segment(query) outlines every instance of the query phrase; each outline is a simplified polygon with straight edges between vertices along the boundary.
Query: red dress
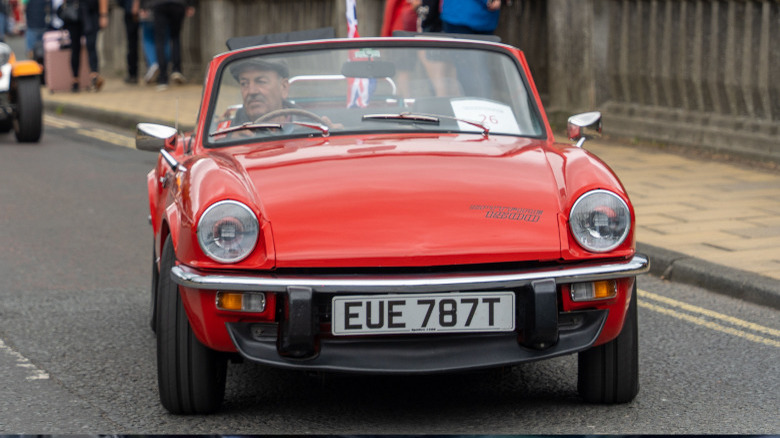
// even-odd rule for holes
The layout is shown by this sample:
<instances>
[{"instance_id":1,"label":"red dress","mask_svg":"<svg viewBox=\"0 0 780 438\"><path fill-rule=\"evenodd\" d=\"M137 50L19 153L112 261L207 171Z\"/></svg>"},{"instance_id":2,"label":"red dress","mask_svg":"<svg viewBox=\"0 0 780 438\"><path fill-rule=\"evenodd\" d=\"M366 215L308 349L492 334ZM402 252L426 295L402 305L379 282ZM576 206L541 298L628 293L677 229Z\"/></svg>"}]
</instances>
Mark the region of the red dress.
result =
<instances>
[{"instance_id":1,"label":"red dress","mask_svg":"<svg viewBox=\"0 0 780 438\"><path fill-rule=\"evenodd\" d=\"M411 6L407 0L386 0L385 4L383 25L381 32L381 37L392 36L393 30L417 31L417 14L415 8Z\"/></svg>"}]
</instances>

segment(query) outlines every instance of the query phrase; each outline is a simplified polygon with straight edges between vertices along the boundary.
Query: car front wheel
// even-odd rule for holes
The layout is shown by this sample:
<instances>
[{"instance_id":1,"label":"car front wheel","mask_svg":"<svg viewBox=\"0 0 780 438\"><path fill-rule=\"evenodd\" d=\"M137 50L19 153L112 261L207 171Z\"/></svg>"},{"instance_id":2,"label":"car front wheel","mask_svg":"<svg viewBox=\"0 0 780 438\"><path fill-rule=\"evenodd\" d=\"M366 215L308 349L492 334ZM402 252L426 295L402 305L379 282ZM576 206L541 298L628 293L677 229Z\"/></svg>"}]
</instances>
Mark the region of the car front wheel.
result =
<instances>
[{"instance_id":1,"label":"car front wheel","mask_svg":"<svg viewBox=\"0 0 780 438\"><path fill-rule=\"evenodd\" d=\"M151 284L150 315L151 313L150 321L150 325L152 332L156 333L157 329L157 291L159 283L159 271L156 259L156 252L153 247L152 256L152 265L151 269L152 273Z\"/></svg>"},{"instance_id":2,"label":"car front wheel","mask_svg":"<svg viewBox=\"0 0 780 438\"><path fill-rule=\"evenodd\" d=\"M198 340L192 330L180 295L178 286L171 278L170 272L175 264L175 254L170 236L165 243L162 254L157 297L157 353L158 381L161 403L170 412L176 414L207 414L218 410L224 397L227 363L227 357L222 353L209 349Z\"/></svg>"},{"instance_id":3,"label":"car front wheel","mask_svg":"<svg viewBox=\"0 0 780 438\"><path fill-rule=\"evenodd\" d=\"M637 290L635 282L624 326L618 337L607 343L579 353L578 362L578 390L580 394L586 401L594 403L626 403L632 401L639 391L638 362L638 333Z\"/></svg>"},{"instance_id":4,"label":"car front wheel","mask_svg":"<svg viewBox=\"0 0 780 438\"><path fill-rule=\"evenodd\" d=\"M36 76L22 77L16 80L15 103L16 107L13 124L15 135L19 142L38 142L42 133L42 115L43 107L40 89L40 79Z\"/></svg>"}]
</instances>

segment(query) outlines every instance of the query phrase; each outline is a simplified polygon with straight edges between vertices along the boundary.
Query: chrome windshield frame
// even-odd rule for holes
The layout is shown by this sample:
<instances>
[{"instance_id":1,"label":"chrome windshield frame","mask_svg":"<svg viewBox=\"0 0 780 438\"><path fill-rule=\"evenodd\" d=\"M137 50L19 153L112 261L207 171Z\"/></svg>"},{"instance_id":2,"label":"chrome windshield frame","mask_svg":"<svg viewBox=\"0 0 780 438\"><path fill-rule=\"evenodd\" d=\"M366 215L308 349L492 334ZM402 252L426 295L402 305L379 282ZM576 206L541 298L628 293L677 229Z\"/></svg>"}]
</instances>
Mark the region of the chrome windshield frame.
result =
<instances>
[{"instance_id":1,"label":"chrome windshield frame","mask_svg":"<svg viewBox=\"0 0 780 438\"><path fill-rule=\"evenodd\" d=\"M477 51L508 56L518 71L520 80L529 97L528 104L529 115L537 132L523 133L520 137L539 139L547 139L549 134L545 115L539 101L534 97L532 84L524 65L514 52L516 48L493 41L481 41L440 36L427 36L423 37L396 37L376 38L372 37L348 39L342 38L302 42L272 44L235 50L219 55L213 62L213 71L206 79L212 86L208 87L209 93L203 96L209 102L203 120L202 147L206 149L229 147L246 143L239 140L216 142L207 135L211 127L211 121L220 118L223 112L218 110L218 101L220 86L223 76L228 74L228 67L231 63L254 57L295 55L306 52L376 49L406 49L415 50L426 49L459 50ZM306 78L324 81L334 80L344 75L338 74L314 74L303 73L293 75L290 79L296 78L301 79ZM403 130L382 131L344 129L330 134L346 135L367 134L375 132L385 133L389 132L405 134ZM260 141L277 141L279 137L270 137L255 140ZM396 93L398 86L394 81L389 81L390 85Z\"/></svg>"}]
</instances>

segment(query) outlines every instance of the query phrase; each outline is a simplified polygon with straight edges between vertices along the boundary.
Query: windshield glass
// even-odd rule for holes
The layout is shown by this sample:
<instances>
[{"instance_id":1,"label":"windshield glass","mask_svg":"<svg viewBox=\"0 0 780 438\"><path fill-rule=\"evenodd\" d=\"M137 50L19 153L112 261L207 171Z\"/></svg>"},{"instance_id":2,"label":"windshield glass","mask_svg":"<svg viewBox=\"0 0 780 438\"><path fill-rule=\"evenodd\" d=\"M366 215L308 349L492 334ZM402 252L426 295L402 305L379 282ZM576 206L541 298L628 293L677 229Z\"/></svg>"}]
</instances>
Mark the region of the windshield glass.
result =
<instances>
[{"instance_id":1,"label":"windshield glass","mask_svg":"<svg viewBox=\"0 0 780 438\"><path fill-rule=\"evenodd\" d=\"M286 135L319 136L375 132L457 132L538 137L543 135L542 125L518 66L510 56L502 52L459 48L394 47L371 49L325 49L240 58L226 65L216 83L217 90L207 142L218 146L250 138L254 141Z\"/></svg>"}]
</instances>

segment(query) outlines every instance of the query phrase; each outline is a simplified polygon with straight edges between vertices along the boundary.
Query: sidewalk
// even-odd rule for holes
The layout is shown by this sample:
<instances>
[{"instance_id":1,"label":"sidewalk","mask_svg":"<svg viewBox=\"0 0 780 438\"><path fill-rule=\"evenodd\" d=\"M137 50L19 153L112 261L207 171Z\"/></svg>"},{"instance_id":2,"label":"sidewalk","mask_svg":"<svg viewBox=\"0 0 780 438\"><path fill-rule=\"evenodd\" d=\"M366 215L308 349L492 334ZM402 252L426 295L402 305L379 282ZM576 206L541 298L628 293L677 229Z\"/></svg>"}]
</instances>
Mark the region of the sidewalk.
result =
<instances>
[{"instance_id":1,"label":"sidewalk","mask_svg":"<svg viewBox=\"0 0 780 438\"><path fill-rule=\"evenodd\" d=\"M606 141L590 141L584 146L608 163L622 180L636 209L638 250L650 256L653 273L671 280L694 284L754 302L780 308L780 171L758 170L720 162L686 157L653 149ZM197 116L202 92L202 85L187 85L157 92L153 86L131 86L117 79L109 79L100 93L50 93L44 88L42 92L46 110L50 113L82 117L131 129L139 122L155 122L174 126L178 120L180 129L191 129Z\"/></svg>"},{"instance_id":2,"label":"sidewalk","mask_svg":"<svg viewBox=\"0 0 780 438\"><path fill-rule=\"evenodd\" d=\"M184 130L192 129L197 116L202 95L202 85L187 84L183 86L172 86L167 90L157 92L154 85L129 85L116 78L106 78L105 84L101 92L88 92L72 93L68 91L52 93L44 87L42 93L45 110L50 113L77 116L99 121L134 131L136 123L143 122L159 123L175 127L178 116L179 127Z\"/></svg>"}]
</instances>

